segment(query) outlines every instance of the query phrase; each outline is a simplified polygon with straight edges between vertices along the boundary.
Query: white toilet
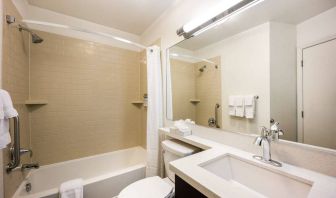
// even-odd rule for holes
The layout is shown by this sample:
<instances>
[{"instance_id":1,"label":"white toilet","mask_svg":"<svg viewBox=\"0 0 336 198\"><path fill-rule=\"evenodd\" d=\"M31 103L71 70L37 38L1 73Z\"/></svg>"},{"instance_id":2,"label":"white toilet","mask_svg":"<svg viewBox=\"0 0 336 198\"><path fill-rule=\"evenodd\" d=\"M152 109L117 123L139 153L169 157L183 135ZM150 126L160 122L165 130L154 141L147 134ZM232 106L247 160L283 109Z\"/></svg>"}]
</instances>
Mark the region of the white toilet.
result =
<instances>
[{"instance_id":1,"label":"white toilet","mask_svg":"<svg viewBox=\"0 0 336 198\"><path fill-rule=\"evenodd\" d=\"M172 140L166 140L161 143L164 151L164 156L163 154L165 166L166 178L162 179L158 176L150 177L140 180L131 184L122 190L118 196L118 198L169 198L173 194L174 190L175 174L169 170L169 163L177 159L190 155L199 151L199 149L180 141L174 139Z\"/></svg>"}]
</instances>

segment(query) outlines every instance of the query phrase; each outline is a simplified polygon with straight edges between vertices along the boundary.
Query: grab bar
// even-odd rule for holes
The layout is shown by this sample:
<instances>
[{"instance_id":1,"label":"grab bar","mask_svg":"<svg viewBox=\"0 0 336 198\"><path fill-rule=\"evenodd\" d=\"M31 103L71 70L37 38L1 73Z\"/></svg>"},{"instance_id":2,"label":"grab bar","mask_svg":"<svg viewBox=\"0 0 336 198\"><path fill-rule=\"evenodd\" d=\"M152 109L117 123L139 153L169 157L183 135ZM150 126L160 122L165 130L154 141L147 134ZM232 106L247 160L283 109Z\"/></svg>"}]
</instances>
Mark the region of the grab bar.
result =
<instances>
[{"instance_id":1,"label":"grab bar","mask_svg":"<svg viewBox=\"0 0 336 198\"><path fill-rule=\"evenodd\" d=\"M20 123L19 116L13 118L14 122L14 142L12 147L10 148L11 162L8 164L6 169L7 173L11 172L14 169L20 165Z\"/></svg>"},{"instance_id":2,"label":"grab bar","mask_svg":"<svg viewBox=\"0 0 336 198\"><path fill-rule=\"evenodd\" d=\"M218 103L216 103L215 108L215 124L216 128L220 128L220 126L218 124L218 110L220 106Z\"/></svg>"}]
</instances>

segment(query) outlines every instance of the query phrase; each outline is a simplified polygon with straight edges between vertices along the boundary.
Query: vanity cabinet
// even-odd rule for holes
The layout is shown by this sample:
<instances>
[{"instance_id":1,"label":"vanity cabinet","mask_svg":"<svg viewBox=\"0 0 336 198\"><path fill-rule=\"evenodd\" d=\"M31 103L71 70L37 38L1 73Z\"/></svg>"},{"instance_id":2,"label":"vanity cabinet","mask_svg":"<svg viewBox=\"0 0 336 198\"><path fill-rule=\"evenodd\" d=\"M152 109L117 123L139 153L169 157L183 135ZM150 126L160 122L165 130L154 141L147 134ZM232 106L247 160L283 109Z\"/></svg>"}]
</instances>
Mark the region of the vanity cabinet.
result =
<instances>
[{"instance_id":1,"label":"vanity cabinet","mask_svg":"<svg viewBox=\"0 0 336 198\"><path fill-rule=\"evenodd\" d=\"M180 176L175 175L175 198L206 198L206 196L204 195L196 189L179 177Z\"/></svg>"}]
</instances>

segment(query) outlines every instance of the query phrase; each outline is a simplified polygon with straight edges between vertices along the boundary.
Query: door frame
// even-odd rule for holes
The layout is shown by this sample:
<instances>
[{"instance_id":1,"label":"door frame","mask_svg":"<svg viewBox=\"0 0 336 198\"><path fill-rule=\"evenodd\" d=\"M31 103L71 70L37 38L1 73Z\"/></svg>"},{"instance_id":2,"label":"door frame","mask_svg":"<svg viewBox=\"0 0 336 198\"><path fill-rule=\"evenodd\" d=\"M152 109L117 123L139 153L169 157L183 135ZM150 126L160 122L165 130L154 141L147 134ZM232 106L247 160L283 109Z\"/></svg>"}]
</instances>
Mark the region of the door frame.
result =
<instances>
[{"instance_id":1,"label":"door frame","mask_svg":"<svg viewBox=\"0 0 336 198\"><path fill-rule=\"evenodd\" d=\"M301 47L297 47L297 141L301 143L304 143L304 117L303 113L302 113L304 109L303 102L303 69L304 65L303 58L303 54L304 50L326 43L331 41L336 40L336 35L332 35L323 39L318 40L314 42Z\"/></svg>"}]
</instances>

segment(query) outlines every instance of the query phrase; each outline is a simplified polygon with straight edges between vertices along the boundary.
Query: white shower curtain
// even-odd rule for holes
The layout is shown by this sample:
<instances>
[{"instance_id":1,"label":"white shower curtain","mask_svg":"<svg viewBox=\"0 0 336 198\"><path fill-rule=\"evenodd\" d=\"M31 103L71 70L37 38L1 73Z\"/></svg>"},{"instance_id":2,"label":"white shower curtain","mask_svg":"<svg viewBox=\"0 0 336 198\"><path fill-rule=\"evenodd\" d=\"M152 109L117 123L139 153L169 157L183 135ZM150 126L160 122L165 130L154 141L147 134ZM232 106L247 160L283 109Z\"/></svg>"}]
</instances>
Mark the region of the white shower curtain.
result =
<instances>
[{"instance_id":1,"label":"white shower curtain","mask_svg":"<svg viewBox=\"0 0 336 198\"><path fill-rule=\"evenodd\" d=\"M159 137L159 133L158 129L163 126L163 119L162 80L160 50L159 46L154 46L147 48L147 87L148 97L147 120L147 159L146 176L152 176L159 175L160 163L159 152L160 148Z\"/></svg>"},{"instance_id":2,"label":"white shower curtain","mask_svg":"<svg viewBox=\"0 0 336 198\"><path fill-rule=\"evenodd\" d=\"M167 89L166 94L167 102L166 100L167 110L167 119L172 120L173 120L173 112L172 95L172 88L171 71L170 56L170 52L168 48L166 59L167 59L167 72L166 76L167 76L166 81L167 85L166 87Z\"/></svg>"}]
</instances>

